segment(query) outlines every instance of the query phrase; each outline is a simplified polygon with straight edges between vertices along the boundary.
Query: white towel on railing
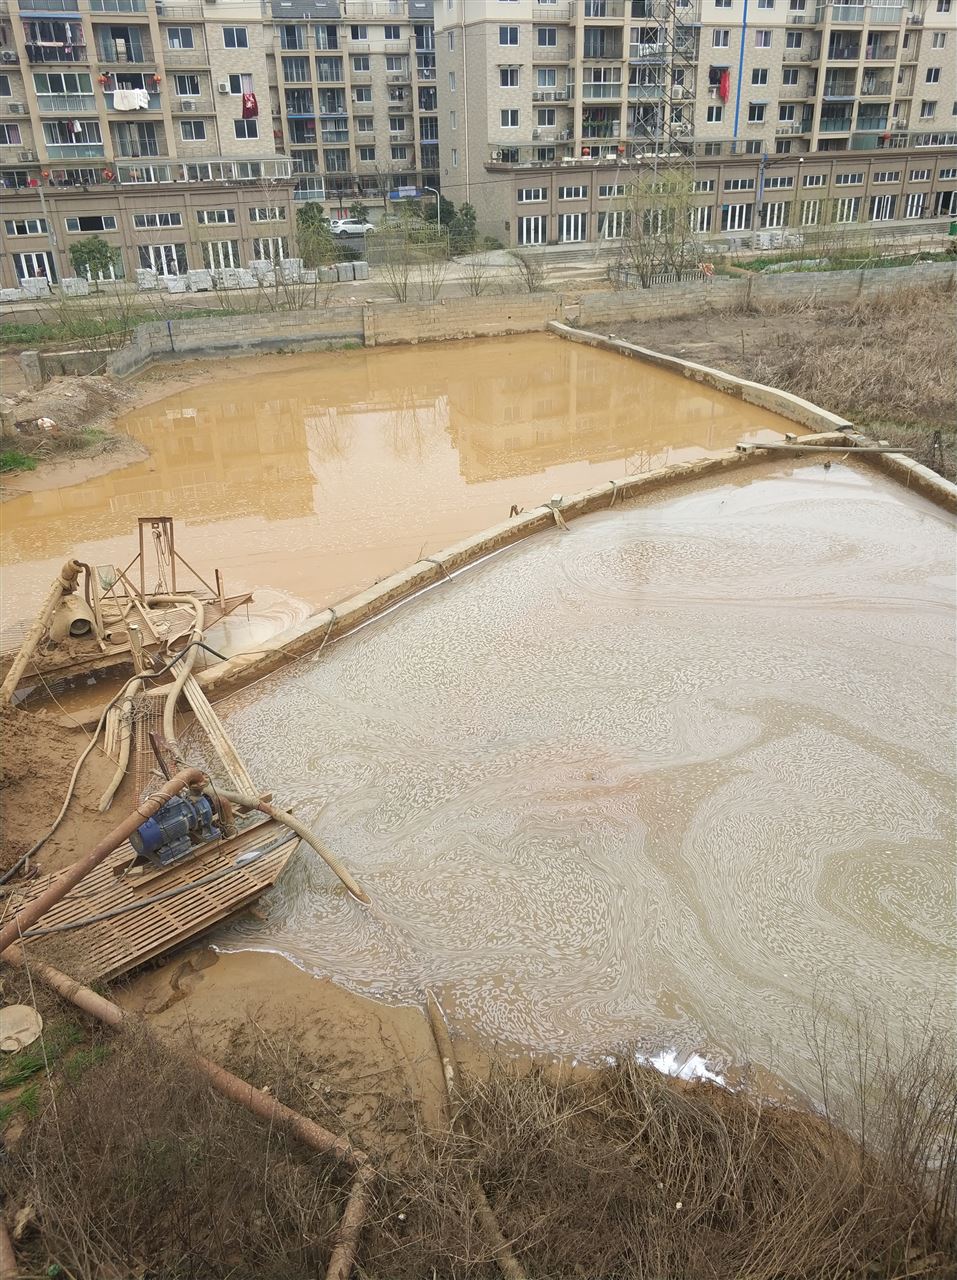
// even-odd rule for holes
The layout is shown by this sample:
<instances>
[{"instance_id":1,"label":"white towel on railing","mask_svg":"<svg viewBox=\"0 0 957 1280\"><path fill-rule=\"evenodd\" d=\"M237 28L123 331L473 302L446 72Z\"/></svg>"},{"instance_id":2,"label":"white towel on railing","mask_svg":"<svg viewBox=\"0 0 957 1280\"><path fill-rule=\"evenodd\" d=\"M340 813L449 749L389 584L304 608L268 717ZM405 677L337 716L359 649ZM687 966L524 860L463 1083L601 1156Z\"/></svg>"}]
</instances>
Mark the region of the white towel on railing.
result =
<instances>
[{"instance_id":1,"label":"white towel on railing","mask_svg":"<svg viewBox=\"0 0 957 1280\"><path fill-rule=\"evenodd\" d=\"M127 89L116 89L113 94L113 106L115 110L128 111L138 109L139 105L137 98L137 90Z\"/></svg>"}]
</instances>

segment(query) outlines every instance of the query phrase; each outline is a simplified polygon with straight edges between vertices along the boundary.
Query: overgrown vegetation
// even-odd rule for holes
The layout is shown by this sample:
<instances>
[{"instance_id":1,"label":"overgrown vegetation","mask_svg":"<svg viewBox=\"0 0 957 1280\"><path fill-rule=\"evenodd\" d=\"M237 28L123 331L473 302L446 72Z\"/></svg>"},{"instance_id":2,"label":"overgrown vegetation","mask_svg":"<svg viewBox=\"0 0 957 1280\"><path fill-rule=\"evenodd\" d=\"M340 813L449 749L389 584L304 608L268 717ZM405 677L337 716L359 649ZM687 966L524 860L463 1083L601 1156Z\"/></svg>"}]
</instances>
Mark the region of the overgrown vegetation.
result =
<instances>
[{"instance_id":1,"label":"overgrown vegetation","mask_svg":"<svg viewBox=\"0 0 957 1280\"><path fill-rule=\"evenodd\" d=\"M818 1044L823 1075L824 1114L775 1107L746 1092L672 1082L625 1054L616 1065L583 1077L497 1067L484 1079L469 1078L459 1102L463 1133L427 1126L416 1107L385 1099L373 1068L359 1096L341 1093L327 1062L309 1060L294 1035L283 1045L250 1034L230 1047L229 1065L326 1127L342 1130L344 1113L376 1136L371 1155L381 1173L358 1257L362 1280L491 1280L500 1273L474 1217L472 1187L478 1179L525 1273L537 1280L589 1277L643 1280L948 1280L956 1276L954 1223L957 1164L957 1088L952 1045L927 1033L901 1054L863 1025L842 1044ZM322 1274L349 1186L331 1166L215 1094L184 1062L132 1027L117 1035L95 1031L93 1047L62 1058L0 1169L6 1216L31 1205L36 1228L18 1245L25 1274L48 1274L57 1266L74 1280L151 1274L170 1280L305 1280Z\"/></svg>"},{"instance_id":2,"label":"overgrown vegetation","mask_svg":"<svg viewBox=\"0 0 957 1280\"><path fill-rule=\"evenodd\" d=\"M35 470L38 464L37 458L32 455L24 453L15 449L0 450L0 474Z\"/></svg>"}]
</instances>

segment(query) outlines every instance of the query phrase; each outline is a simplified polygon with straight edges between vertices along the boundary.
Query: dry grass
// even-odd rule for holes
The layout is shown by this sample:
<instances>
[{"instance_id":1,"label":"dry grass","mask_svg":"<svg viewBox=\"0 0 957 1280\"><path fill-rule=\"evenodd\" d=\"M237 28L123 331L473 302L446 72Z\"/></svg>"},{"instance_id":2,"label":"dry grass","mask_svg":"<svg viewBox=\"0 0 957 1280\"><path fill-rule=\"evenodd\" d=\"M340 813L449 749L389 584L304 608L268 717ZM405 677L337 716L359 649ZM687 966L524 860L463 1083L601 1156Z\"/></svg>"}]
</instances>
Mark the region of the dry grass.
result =
<instances>
[{"instance_id":1,"label":"dry grass","mask_svg":"<svg viewBox=\"0 0 957 1280\"><path fill-rule=\"evenodd\" d=\"M844 1044L819 1044L829 1110L824 1116L770 1106L753 1096L706 1085L681 1085L628 1060L582 1079L496 1067L485 1080L469 1079L461 1101L469 1137L428 1130L415 1110L387 1101L376 1063L350 1095L337 1085L330 1061L309 1061L292 1036L288 1044L251 1034L229 1062L257 1083L268 1079L275 1095L334 1128L363 1125L383 1174L360 1250L360 1280L491 1280L498 1270L474 1215L473 1181L480 1181L528 1276L538 1280L592 1277L638 1280L942 1280L957 1276L953 1250L957 1147L957 1083L951 1047L929 1036L900 1059L863 1026ZM347 1189L327 1165L221 1098L172 1055L141 1034L126 1032L59 1060L26 1131L0 1167L8 1219L27 1202L36 1208L37 1231L19 1246L25 1274L46 1274L54 1264L73 1280L102 1280L151 1275L166 1279L297 1280L322 1274ZM831 1073L842 1081L842 1102L838 1107Z\"/></svg>"}]
</instances>

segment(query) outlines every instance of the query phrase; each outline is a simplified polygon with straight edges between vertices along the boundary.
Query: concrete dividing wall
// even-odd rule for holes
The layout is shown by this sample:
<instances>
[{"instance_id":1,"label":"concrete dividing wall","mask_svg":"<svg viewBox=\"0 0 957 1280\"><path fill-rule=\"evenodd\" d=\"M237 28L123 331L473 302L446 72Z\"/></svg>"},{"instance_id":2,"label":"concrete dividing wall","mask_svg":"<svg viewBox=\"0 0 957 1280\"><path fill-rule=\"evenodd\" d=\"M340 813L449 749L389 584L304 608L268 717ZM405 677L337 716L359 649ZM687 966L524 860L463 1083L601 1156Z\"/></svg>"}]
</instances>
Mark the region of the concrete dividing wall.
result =
<instances>
[{"instance_id":1,"label":"concrete dividing wall","mask_svg":"<svg viewBox=\"0 0 957 1280\"><path fill-rule=\"evenodd\" d=\"M508 334L544 330L549 321L561 319L564 311L562 294L535 294L450 298L427 304L407 304L371 303L364 308L366 346Z\"/></svg>"},{"instance_id":2,"label":"concrete dividing wall","mask_svg":"<svg viewBox=\"0 0 957 1280\"><path fill-rule=\"evenodd\" d=\"M55 377L100 374L107 373L109 366L109 352L83 351L51 352L45 351L22 351L19 356L19 362L29 388L39 387Z\"/></svg>"}]
</instances>

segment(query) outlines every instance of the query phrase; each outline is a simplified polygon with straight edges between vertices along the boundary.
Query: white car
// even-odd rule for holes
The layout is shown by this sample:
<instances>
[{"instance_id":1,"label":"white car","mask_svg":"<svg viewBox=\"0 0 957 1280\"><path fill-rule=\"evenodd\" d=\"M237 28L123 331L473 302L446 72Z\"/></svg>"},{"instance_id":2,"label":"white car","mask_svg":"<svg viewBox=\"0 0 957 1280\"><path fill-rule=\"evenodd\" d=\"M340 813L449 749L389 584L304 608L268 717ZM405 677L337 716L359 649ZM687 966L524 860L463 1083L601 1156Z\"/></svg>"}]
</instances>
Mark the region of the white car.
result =
<instances>
[{"instance_id":1,"label":"white car","mask_svg":"<svg viewBox=\"0 0 957 1280\"><path fill-rule=\"evenodd\" d=\"M329 222L332 234L338 236L362 236L369 233L374 232L375 228L373 224L350 218L344 219L334 219Z\"/></svg>"}]
</instances>

